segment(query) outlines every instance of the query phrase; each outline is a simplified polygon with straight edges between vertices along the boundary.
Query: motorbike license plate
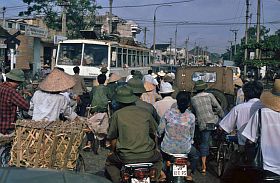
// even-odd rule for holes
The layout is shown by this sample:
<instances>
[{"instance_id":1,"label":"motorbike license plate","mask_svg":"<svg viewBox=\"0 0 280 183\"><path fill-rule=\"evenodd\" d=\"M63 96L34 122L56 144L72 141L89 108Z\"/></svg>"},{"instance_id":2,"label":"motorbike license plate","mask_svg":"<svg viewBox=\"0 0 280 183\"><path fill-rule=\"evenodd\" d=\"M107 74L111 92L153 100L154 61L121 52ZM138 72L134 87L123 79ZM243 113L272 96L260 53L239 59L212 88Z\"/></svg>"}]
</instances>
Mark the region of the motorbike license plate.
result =
<instances>
[{"instance_id":1,"label":"motorbike license plate","mask_svg":"<svg viewBox=\"0 0 280 183\"><path fill-rule=\"evenodd\" d=\"M146 178L142 179L144 180L139 180L135 178L133 178L131 179L131 183L150 183L150 178L148 177Z\"/></svg>"},{"instance_id":2,"label":"motorbike license plate","mask_svg":"<svg viewBox=\"0 0 280 183\"><path fill-rule=\"evenodd\" d=\"M173 176L187 176L187 165L173 165Z\"/></svg>"}]
</instances>

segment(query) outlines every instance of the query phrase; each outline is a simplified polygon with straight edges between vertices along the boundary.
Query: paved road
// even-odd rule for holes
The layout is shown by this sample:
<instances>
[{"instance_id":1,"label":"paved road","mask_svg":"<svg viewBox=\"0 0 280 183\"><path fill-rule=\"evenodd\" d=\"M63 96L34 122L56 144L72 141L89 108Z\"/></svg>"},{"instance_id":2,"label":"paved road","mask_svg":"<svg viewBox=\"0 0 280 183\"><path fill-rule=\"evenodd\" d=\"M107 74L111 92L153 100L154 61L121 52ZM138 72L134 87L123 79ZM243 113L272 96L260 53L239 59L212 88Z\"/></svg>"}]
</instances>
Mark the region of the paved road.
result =
<instances>
[{"instance_id":1,"label":"paved road","mask_svg":"<svg viewBox=\"0 0 280 183\"><path fill-rule=\"evenodd\" d=\"M86 167L86 172L98 175L103 176L104 171L104 167L106 156L109 151L104 149L102 149L99 151L99 155L96 155L91 152L82 152L82 155L85 161ZM219 183L219 179L218 179L214 170L214 166L215 167L213 163L210 163L208 166L208 171L206 175L205 176L200 174L199 172L196 172L194 176L194 181L197 183Z\"/></svg>"}]
</instances>

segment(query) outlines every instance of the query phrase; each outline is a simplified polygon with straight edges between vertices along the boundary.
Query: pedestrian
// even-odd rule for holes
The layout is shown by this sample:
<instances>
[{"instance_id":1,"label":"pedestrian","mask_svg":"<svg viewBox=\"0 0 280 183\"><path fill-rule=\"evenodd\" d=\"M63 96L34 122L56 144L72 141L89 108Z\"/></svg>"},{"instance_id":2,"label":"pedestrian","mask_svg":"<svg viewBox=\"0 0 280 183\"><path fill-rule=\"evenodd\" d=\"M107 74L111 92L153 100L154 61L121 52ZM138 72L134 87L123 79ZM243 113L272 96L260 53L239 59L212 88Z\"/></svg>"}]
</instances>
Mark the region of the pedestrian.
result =
<instances>
[{"instance_id":1,"label":"pedestrian","mask_svg":"<svg viewBox=\"0 0 280 183\"><path fill-rule=\"evenodd\" d=\"M161 100L162 98L156 91L156 86L152 83L148 82L146 82L144 83L144 87L146 91L146 92L141 95L141 100L142 100L151 104L154 105L156 101Z\"/></svg>"},{"instance_id":2,"label":"pedestrian","mask_svg":"<svg viewBox=\"0 0 280 183\"><path fill-rule=\"evenodd\" d=\"M194 89L196 94L193 98L192 96L191 102L193 109L197 119L200 135L200 149L202 164L202 169L201 171L204 175L206 172L206 157L208 156L209 152L209 140L211 132L215 129L215 127L219 120L219 117L222 118L224 114L224 113L220 105L212 93L208 93L204 90L209 86L203 80L199 80L195 82L195 84Z\"/></svg>"},{"instance_id":3,"label":"pedestrian","mask_svg":"<svg viewBox=\"0 0 280 183\"><path fill-rule=\"evenodd\" d=\"M141 79L135 78L133 78L128 81L127 85L132 88L134 95L136 95L137 99L135 103L136 106L143 108L150 112L156 121L158 125L160 120L160 119L159 115L158 115L156 110L153 105L144 101L140 99L142 95L142 94L146 92L146 88L145 90L143 82Z\"/></svg>"},{"instance_id":4,"label":"pedestrian","mask_svg":"<svg viewBox=\"0 0 280 183\"><path fill-rule=\"evenodd\" d=\"M110 115L115 111L118 109L118 104L115 99L116 89L119 85L118 81L120 81L121 77L118 75L114 73L112 73L109 78L108 82L106 86L108 91L108 99L110 102Z\"/></svg>"},{"instance_id":5,"label":"pedestrian","mask_svg":"<svg viewBox=\"0 0 280 183\"><path fill-rule=\"evenodd\" d=\"M147 82L154 84L156 86L159 84L156 79L152 76L152 72L153 74L152 70L148 70L148 74L146 75L144 75L143 80L144 83Z\"/></svg>"},{"instance_id":6,"label":"pedestrian","mask_svg":"<svg viewBox=\"0 0 280 183\"><path fill-rule=\"evenodd\" d=\"M106 75L108 71L108 68L104 66L100 69L101 74L102 74Z\"/></svg>"},{"instance_id":7,"label":"pedestrian","mask_svg":"<svg viewBox=\"0 0 280 183\"><path fill-rule=\"evenodd\" d=\"M32 120L37 121L55 121L66 118L70 120L74 120L77 116L77 115L71 108L69 100L65 96L60 93L71 88L75 85L75 81L73 77L63 72L58 69L54 69L39 85L39 90L36 91L31 99L30 104L30 108L28 114L32 116Z\"/></svg>"},{"instance_id":8,"label":"pedestrian","mask_svg":"<svg viewBox=\"0 0 280 183\"><path fill-rule=\"evenodd\" d=\"M278 176L279 178L280 172L280 160L279 156L280 152L279 144L280 134L280 79L276 79L272 91L267 91L262 94L260 98L261 102L263 103L265 107L254 113L248 122L242 134L245 137L252 142L256 142L258 138L261 138L261 147L263 162L264 176ZM258 126L259 124L261 129L260 134L258 134Z\"/></svg>"},{"instance_id":9,"label":"pedestrian","mask_svg":"<svg viewBox=\"0 0 280 183\"><path fill-rule=\"evenodd\" d=\"M20 83L21 83L26 80L25 79L23 70L18 69L14 69L7 73L6 76L6 81L2 83L0 83L0 133L5 134L10 133L10 130L13 130L16 126L11 123L15 123L17 118L17 107L20 107L19 108L27 111L29 107L28 103L16 90Z\"/></svg>"},{"instance_id":10,"label":"pedestrian","mask_svg":"<svg viewBox=\"0 0 280 183\"><path fill-rule=\"evenodd\" d=\"M117 90L116 96L116 100L122 105L122 108L118 110L112 115L108 134L107 138L111 141L111 151L108 156L106 160L105 167L107 173L110 179L115 183L119 183L121 179L120 172L121 167L125 164L130 163L148 162L153 163L157 171L159 177L161 169L162 168L161 161L162 160L161 155L156 148L155 137L157 126L156 122L150 113L146 109L139 107L135 105L137 98L133 93L132 89L127 86L120 86Z\"/></svg>"},{"instance_id":11,"label":"pedestrian","mask_svg":"<svg viewBox=\"0 0 280 183\"><path fill-rule=\"evenodd\" d=\"M177 93L178 95L179 90L174 84L174 80L171 75L172 74L168 74L164 76L163 79L164 82L162 82L160 86L162 85L162 83L167 82L171 84L174 91L171 96L173 99L176 99Z\"/></svg>"},{"instance_id":12,"label":"pedestrian","mask_svg":"<svg viewBox=\"0 0 280 183\"><path fill-rule=\"evenodd\" d=\"M86 108L89 104L90 103L89 98L87 94L87 89L83 78L79 75L80 71L80 68L77 66L76 65L73 69L74 73L73 77L76 81L76 83L73 87L72 89L73 97L76 100L77 104L77 114L80 116L85 116L86 112Z\"/></svg>"},{"instance_id":13,"label":"pedestrian","mask_svg":"<svg viewBox=\"0 0 280 183\"><path fill-rule=\"evenodd\" d=\"M187 91L182 91L178 93L176 98L177 102L177 107L175 108L168 109L164 115L161 119L158 129L158 135L160 136L164 134L163 140L161 144L161 149L163 153L163 159L168 160L171 154L187 154L191 161L191 174L189 171L186 180L191 181L192 179L192 175L196 169L197 160L199 159L199 153L193 145L193 141L195 128L195 117L193 113L189 110L190 104L190 95Z\"/></svg>"},{"instance_id":14,"label":"pedestrian","mask_svg":"<svg viewBox=\"0 0 280 183\"><path fill-rule=\"evenodd\" d=\"M245 101L244 97L244 93L242 88L243 84L243 80L242 82L241 78L237 78L233 80L234 88L235 94L236 92L236 97L235 104L237 105L243 103Z\"/></svg>"},{"instance_id":15,"label":"pedestrian","mask_svg":"<svg viewBox=\"0 0 280 183\"><path fill-rule=\"evenodd\" d=\"M231 111L223 118L219 124L219 125L222 129L228 133L230 133L234 130L237 129L238 138L238 142L241 147L241 148L244 152L244 147L246 140L241 134L246 125L253 114L259 109L264 107L261 101L260 102L260 97L263 91L263 84L258 81L251 81L247 83L242 87L244 93L245 101L245 103L242 103L238 105L231 109Z\"/></svg>"},{"instance_id":16,"label":"pedestrian","mask_svg":"<svg viewBox=\"0 0 280 183\"><path fill-rule=\"evenodd\" d=\"M129 74L126 78L126 82L130 81L128 80L132 78L133 78L134 73L135 75L135 70L131 70L130 75Z\"/></svg>"},{"instance_id":17,"label":"pedestrian","mask_svg":"<svg viewBox=\"0 0 280 183\"><path fill-rule=\"evenodd\" d=\"M167 82L164 82L162 85L161 90L159 92L161 95L163 99L156 102L155 102L154 106L157 111L158 114L161 118L167 110L170 109L173 104L176 103L176 99L173 99L171 96L174 91L171 84Z\"/></svg>"}]
</instances>

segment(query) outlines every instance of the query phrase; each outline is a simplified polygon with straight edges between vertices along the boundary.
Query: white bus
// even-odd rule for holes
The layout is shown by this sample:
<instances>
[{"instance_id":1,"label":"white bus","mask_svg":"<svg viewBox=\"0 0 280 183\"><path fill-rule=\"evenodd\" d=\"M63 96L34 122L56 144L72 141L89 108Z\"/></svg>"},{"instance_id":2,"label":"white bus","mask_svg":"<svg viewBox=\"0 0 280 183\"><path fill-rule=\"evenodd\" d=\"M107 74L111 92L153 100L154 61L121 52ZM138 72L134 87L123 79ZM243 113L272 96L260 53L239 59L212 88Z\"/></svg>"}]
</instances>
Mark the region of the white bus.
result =
<instances>
[{"instance_id":1,"label":"white bus","mask_svg":"<svg viewBox=\"0 0 280 183\"><path fill-rule=\"evenodd\" d=\"M101 73L100 68L105 66L109 69L108 73L115 73L123 77L129 75L131 70L139 70L145 75L150 68L150 66L152 63L150 57L150 50L144 47L124 45L117 42L111 41L98 40L80 39L75 40L66 40L59 42L56 59L55 67L60 67L64 69L67 74L74 75L73 67L78 66L80 67L80 75L84 78L87 85L92 85L92 81Z\"/></svg>"}]
</instances>

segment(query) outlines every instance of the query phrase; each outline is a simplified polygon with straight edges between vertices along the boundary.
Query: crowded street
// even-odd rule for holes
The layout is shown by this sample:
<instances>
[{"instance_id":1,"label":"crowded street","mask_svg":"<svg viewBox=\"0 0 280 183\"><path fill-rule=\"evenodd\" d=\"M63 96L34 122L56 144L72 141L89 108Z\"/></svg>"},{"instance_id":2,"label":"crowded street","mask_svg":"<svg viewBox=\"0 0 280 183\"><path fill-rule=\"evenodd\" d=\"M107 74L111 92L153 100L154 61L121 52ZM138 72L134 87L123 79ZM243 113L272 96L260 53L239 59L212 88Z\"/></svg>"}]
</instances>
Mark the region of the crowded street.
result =
<instances>
[{"instance_id":1,"label":"crowded street","mask_svg":"<svg viewBox=\"0 0 280 183\"><path fill-rule=\"evenodd\" d=\"M0 9L0 183L131 183L280 183L280 27L279 14L280 0L147 0L135 1L109 0L10 0L1 2Z\"/></svg>"}]
</instances>

